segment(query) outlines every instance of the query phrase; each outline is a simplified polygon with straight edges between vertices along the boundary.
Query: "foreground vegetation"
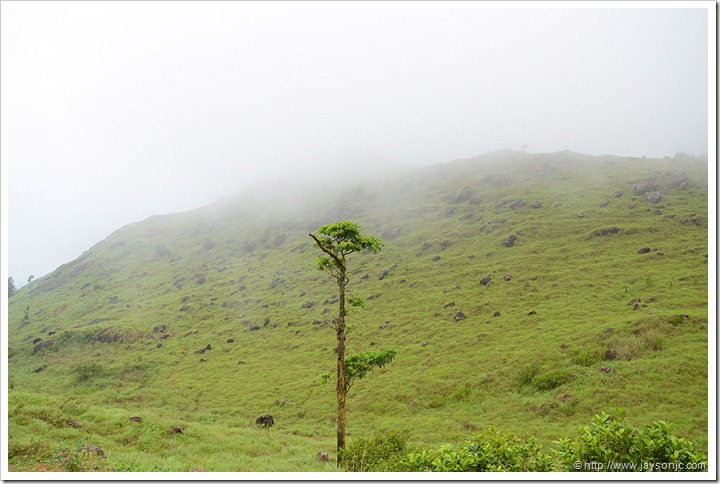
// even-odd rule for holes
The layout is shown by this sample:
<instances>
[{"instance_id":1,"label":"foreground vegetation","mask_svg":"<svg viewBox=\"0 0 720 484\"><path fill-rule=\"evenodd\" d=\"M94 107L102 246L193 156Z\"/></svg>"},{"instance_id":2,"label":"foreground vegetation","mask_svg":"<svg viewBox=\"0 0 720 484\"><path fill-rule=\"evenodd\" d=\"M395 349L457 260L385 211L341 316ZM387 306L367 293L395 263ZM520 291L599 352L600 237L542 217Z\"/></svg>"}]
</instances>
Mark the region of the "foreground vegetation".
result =
<instances>
[{"instance_id":1,"label":"foreground vegetation","mask_svg":"<svg viewBox=\"0 0 720 484\"><path fill-rule=\"evenodd\" d=\"M348 447L379 432L396 432L411 452L429 451L438 459L445 444L459 445L491 430L549 450L557 467L560 439L572 438L596 416L620 407L638 431L661 421L672 422L675 434L693 442L698 455L708 453L708 293L707 160L685 156L659 160L585 156L567 152L541 155L507 152L431 167L394 178L345 185L344 191L311 190L312 200L297 200L281 187L256 194L241 194L192 212L151 218L118 230L74 261L18 290L9 300L9 463L17 471L96 467L119 471L335 471L336 394L318 378L337 365L332 317L337 313L337 286L311 267L318 253L306 234L327 223L350 218L386 242L382 253L358 255L364 269L352 277L351 293L368 304L353 316L348 354L393 347L398 352L390 370L378 369L347 399ZM254 425L257 416L272 413L276 425L268 429ZM319 453L330 453L331 463L317 459ZM100 447L105 457L83 449Z\"/></svg>"}]
</instances>

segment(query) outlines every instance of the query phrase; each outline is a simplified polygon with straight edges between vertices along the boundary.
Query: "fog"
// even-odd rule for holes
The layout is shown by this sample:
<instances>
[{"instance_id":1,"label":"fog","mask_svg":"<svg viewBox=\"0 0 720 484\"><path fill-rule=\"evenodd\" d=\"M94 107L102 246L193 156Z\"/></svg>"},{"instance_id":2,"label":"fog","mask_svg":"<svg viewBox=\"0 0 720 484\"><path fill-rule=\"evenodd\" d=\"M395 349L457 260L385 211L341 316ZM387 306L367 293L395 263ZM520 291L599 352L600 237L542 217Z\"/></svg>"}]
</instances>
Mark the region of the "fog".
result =
<instances>
[{"instance_id":1,"label":"fog","mask_svg":"<svg viewBox=\"0 0 720 484\"><path fill-rule=\"evenodd\" d=\"M708 90L710 22L714 4L706 1L700 8L681 8L688 4L643 2L626 9L622 2L592 3L533 4L507 8L485 2L410 2L312 3L188 2L2 2L3 211L6 258L2 269L21 286L31 274L38 277L71 260L121 226L153 215L193 209L272 177L322 178L326 173L382 172L382 166L439 163L505 148L542 152L569 150L595 155L672 156L677 150L698 155L709 151Z\"/></svg>"}]
</instances>

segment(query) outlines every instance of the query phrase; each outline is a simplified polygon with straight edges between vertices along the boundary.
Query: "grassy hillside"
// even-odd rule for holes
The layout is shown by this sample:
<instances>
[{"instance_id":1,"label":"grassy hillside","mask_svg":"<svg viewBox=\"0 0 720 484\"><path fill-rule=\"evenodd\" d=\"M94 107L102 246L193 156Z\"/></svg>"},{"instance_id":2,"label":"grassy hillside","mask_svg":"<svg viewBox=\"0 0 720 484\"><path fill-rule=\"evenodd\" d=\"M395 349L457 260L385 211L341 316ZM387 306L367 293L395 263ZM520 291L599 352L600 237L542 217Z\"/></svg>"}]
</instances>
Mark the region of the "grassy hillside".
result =
<instances>
[{"instance_id":1,"label":"grassy hillside","mask_svg":"<svg viewBox=\"0 0 720 484\"><path fill-rule=\"evenodd\" d=\"M325 224L349 218L385 241L385 249L377 255L356 255L351 263L365 268L351 279L350 293L365 298L366 308L350 315L349 352L393 347L399 351L395 362L354 386L348 404L348 441L388 428L405 432L411 444L435 446L462 440L474 432L492 427L521 436L535 435L548 449L559 437L569 437L599 411L626 408L628 420L639 426L658 420L674 422L678 433L707 445L708 405L708 195L706 158L648 159L586 156L568 152L545 154L501 152L370 180L310 184L297 193L281 185L270 185L188 213L154 217L118 230L72 262L22 288L9 301L9 425L11 470L41 470L61 464L47 461L60 450L97 444L108 457L93 464L107 470L306 471L334 470L333 465L315 460L317 452L334 452L335 388L320 383L319 374L334 369L334 283L314 268L319 253L307 234ZM263 430L253 423L259 414L271 413L277 425Z\"/></svg>"}]
</instances>

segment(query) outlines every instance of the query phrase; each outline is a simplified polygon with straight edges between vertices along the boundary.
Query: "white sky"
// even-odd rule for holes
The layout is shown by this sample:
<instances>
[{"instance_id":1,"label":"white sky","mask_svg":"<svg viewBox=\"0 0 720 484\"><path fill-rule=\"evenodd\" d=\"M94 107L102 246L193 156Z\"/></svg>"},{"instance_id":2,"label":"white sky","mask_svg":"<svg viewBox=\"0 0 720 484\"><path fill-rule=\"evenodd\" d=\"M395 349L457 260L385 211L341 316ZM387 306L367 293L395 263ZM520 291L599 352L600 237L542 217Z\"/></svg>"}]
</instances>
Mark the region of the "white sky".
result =
<instances>
[{"instance_id":1,"label":"white sky","mask_svg":"<svg viewBox=\"0 0 720 484\"><path fill-rule=\"evenodd\" d=\"M540 8L484 8L492 5L475 2L445 3L377 2L312 4L271 2L58 2L2 2L3 162L6 169L8 272L19 286L32 274L38 277L71 260L121 226L153 215L196 208L262 179L284 173L362 170L365 163L438 163L505 148L544 152L568 149L589 154L672 156L677 150L699 155L708 151L708 11L715 15L714 2L670 3L671 8L621 8L625 2L600 3L600 10L581 3L562 2L563 8L532 2Z\"/></svg>"}]
</instances>

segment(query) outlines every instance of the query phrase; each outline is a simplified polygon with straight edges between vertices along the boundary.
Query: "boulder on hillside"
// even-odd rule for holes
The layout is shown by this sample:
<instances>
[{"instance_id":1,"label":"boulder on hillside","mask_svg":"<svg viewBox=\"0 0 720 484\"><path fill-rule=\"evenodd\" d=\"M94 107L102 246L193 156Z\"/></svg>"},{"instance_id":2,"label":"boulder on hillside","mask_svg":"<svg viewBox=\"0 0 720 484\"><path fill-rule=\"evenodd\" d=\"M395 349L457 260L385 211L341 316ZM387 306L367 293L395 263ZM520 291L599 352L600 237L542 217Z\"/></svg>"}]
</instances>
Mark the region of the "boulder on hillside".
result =
<instances>
[{"instance_id":1,"label":"boulder on hillside","mask_svg":"<svg viewBox=\"0 0 720 484\"><path fill-rule=\"evenodd\" d=\"M659 203L662 198L662 196L660 192L654 191L650 191L652 192L647 192L645 195L645 200L649 202L654 204Z\"/></svg>"},{"instance_id":2,"label":"boulder on hillside","mask_svg":"<svg viewBox=\"0 0 720 484\"><path fill-rule=\"evenodd\" d=\"M463 202L469 199L471 195L471 191L468 187L464 187L457 190L451 198L449 202L454 204Z\"/></svg>"},{"instance_id":3,"label":"boulder on hillside","mask_svg":"<svg viewBox=\"0 0 720 484\"><path fill-rule=\"evenodd\" d=\"M454 317L454 318L456 321L460 321L466 319L466 317L462 311L457 311Z\"/></svg>"},{"instance_id":4,"label":"boulder on hillside","mask_svg":"<svg viewBox=\"0 0 720 484\"><path fill-rule=\"evenodd\" d=\"M517 239L517 238L514 234L510 234L509 236L505 238L504 243L505 246L508 247L513 247Z\"/></svg>"},{"instance_id":5,"label":"boulder on hillside","mask_svg":"<svg viewBox=\"0 0 720 484\"><path fill-rule=\"evenodd\" d=\"M649 192L655 191L659 188L653 177L639 182L635 184L633 188L635 195L644 195Z\"/></svg>"},{"instance_id":6,"label":"boulder on hillside","mask_svg":"<svg viewBox=\"0 0 720 484\"><path fill-rule=\"evenodd\" d=\"M686 173L682 172L674 173L671 180L668 184L668 188L673 189L683 189L687 188L688 184L688 177Z\"/></svg>"},{"instance_id":7,"label":"boulder on hillside","mask_svg":"<svg viewBox=\"0 0 720 484\"><path fill-rule=\"evenodd\" d=\"M491 282L491 277L489 276L484 276L480 281L481 284L485 286L488 286Z\"/></svg>"}]
</instances>

